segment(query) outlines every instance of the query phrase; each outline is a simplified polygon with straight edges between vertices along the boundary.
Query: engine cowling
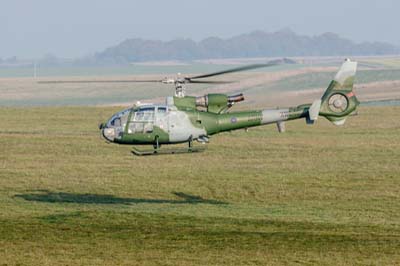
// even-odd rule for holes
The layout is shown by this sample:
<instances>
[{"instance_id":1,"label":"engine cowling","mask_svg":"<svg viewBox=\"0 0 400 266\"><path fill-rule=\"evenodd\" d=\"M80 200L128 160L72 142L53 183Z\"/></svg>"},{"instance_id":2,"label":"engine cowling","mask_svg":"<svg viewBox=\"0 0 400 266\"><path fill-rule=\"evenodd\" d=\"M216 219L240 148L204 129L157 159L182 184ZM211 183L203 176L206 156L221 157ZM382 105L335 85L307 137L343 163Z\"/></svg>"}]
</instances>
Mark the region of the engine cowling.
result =
<instances>
[{"instance_id":1,"label":"engine cowling","mask_svg":"<svg viewBox=\"0 0 400 266\"><path fill-rule=\"evenodd\" d=\"M202 96L195 97L191 96L179 97L173 97L173 101L175 106L179 108L184 110L188 110L200 108L207 108L208 112L216 113L220 113L229 108L236 103L244 101L244 97L242 93L238 94L229 96L225 94L209 94Z\"/></svg>"},{"instance_id":2,"label":"engine cowling","mask_svg":"<svg viewBox=\"0 0 400 266\"><path fill-rule=\"evenodd\" d=\"M197 97L196 98L196 106L198 107L202 107L207 108L207 112L219 113L226 109L230 107L234 104L238 102L244 101L244 97L242 93L238 94L229 96L224 94L208 94L203 96Z\"/></svg>"}]
</instances>

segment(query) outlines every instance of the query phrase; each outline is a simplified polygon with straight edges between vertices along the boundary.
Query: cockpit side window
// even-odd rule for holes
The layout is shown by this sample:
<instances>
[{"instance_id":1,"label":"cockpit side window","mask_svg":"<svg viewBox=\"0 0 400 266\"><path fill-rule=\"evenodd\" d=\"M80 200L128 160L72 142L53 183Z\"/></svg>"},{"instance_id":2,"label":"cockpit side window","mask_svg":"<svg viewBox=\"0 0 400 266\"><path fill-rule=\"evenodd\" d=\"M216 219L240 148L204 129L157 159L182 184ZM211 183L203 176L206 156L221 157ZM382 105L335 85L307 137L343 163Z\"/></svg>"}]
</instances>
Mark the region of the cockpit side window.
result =
<instances>
[{"instance_id":1,"label":"cockpit side window","mask_svg":"<svg viewBox=\"0 0 400 266\"><path fill-rule=\"evenodd\" d=\"M111 126L117 127L121 126L121 121L120 117L116 117L111 121L110 125L111 123Z\"/></svg>"},{"instance_id":2,"label":"cockpit side window","mask_svg":"<svg viewBox=\"0 0 400 266\"><path fill-rule=\"evenodd\" d=\"M116 114L109 120L108 125L114 127L119 127L126 124L127 123L127 119L129 114L131 110L132 109L126 109Z\"/></svg>"},{"instance_id":3,"label":"cockpit side window","mask_svg":"<svg viewBox=\"0 0 400 266\"><path fill-rule=\"evenodd\" d=\"M153 131L153 127L155 114L155 107L141 107L133 112L131 116L131 120L129 123L128 132L129 134L140 133L149 133Z\"/></svg>"},{"instance_id":4,"label":"cockpit side window","mask_svg":"<svg viewBox=\"0 0 400 266\"><path fill-rule=\"evenodd\" d=\"M141 108L135 112L135 114L133 118L133 121L137 122L141 122L154 121L154 107L144 107L146 108Z\"/></svg>"},{"instance_id":5,"label":"cockpit side window","mask_svg":"<svg viewBox=\"0 0 400 266\"><path fill-rule=\"evenodd\" d=\"M144 112L154 112L154 107L143 107L139 109L139 111Z\"/></svg>"},{"instance_id":6,"label":"cockpit side window","mask_svg":"<svg viewBox=\"0 0 400 266\"><path fill-rule=\"evenodd\" d=\"M165 107L158 107L157 110L158 113L166 113L167 112L167 108Z\"/></svg>"}]
</instances>

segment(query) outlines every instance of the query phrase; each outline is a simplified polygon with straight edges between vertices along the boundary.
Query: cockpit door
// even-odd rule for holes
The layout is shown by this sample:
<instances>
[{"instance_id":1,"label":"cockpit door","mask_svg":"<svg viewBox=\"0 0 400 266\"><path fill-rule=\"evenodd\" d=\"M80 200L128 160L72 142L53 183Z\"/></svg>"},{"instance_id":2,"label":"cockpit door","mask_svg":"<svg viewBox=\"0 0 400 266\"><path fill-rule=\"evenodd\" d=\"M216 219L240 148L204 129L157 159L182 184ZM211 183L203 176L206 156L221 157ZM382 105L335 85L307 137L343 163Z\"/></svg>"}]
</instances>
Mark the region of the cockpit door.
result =
<instances>
[{"instance_id":1,"label":"cockpit door","mask_svg":"<svg viewBox=\"0 0 400 266\"><path fill-rule=\"evenodd\" d=\"M159 106L156 111L155 120L155 126L159 127L162 130L166 132L168 132L169 126L168 111L167 107L163 106Z\"/></svg>"},{"instance_id":2,"label":"cockpit door","mask_svg":"<svg viewBox=\"0 0 400 266\"><path fill-rule=\"evenodd\" d=\"M128 134L142 133L146 134L150 134L152 133L154 129L155 115L155 108L153 107L144 107L146 108L141 108L132 113L131 118L128 129Z\"/></svg>"}]
</instances>

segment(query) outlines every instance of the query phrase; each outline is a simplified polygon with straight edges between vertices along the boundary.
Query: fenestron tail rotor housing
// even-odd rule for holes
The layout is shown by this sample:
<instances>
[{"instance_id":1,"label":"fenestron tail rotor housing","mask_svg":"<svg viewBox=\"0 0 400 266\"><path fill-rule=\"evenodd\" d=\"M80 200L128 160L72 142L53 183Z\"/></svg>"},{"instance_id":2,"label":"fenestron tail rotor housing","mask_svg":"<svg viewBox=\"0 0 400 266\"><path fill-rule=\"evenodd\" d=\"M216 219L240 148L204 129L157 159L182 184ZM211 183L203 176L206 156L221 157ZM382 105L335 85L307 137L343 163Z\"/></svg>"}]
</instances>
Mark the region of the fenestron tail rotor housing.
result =
<instances>
[{"instance_id":1,"label":"fenestron tail rotor housing","mask_svg":"<svg viewBox=\"0 0 400 266\"><path fill-rule=\"evenodd\" d=\"M349 102L346 96L340 93L336 93L329 97L328 104L330 110L335 113L341 113L346 111L349 105Z\"/></svg>"}]
</instances>

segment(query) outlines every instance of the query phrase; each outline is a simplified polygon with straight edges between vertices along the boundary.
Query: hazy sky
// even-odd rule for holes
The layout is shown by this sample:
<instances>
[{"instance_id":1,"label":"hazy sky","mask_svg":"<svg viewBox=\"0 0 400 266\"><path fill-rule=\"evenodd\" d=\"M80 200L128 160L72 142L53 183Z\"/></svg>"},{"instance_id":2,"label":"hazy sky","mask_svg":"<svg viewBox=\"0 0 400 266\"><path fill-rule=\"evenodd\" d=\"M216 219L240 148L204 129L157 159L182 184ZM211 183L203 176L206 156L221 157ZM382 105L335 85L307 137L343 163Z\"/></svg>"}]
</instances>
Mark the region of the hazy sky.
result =
<instances>
[{"instance_id":1,"label":"hazy sky","mask_svg":"<svg viewBox=\"0 0 400 266\"><path fill-rule=\"evenodd\" d=\"M0 0L0 57L7 57L15 55L19 57L40 57L48 53L64 57L76 57L100 51L125 39L135 37L168 40L175 38L192 38L196 40L211 36L227 37L256 30L273 31L288 27L301 34L313 35L325 32L335 32L344 37L357 41L385 41L400 45L400 1L396 0L279 0L275 1L263 0L236 1L232 0L157 0L63 0Z\"/></svg>"}]
</instances>

